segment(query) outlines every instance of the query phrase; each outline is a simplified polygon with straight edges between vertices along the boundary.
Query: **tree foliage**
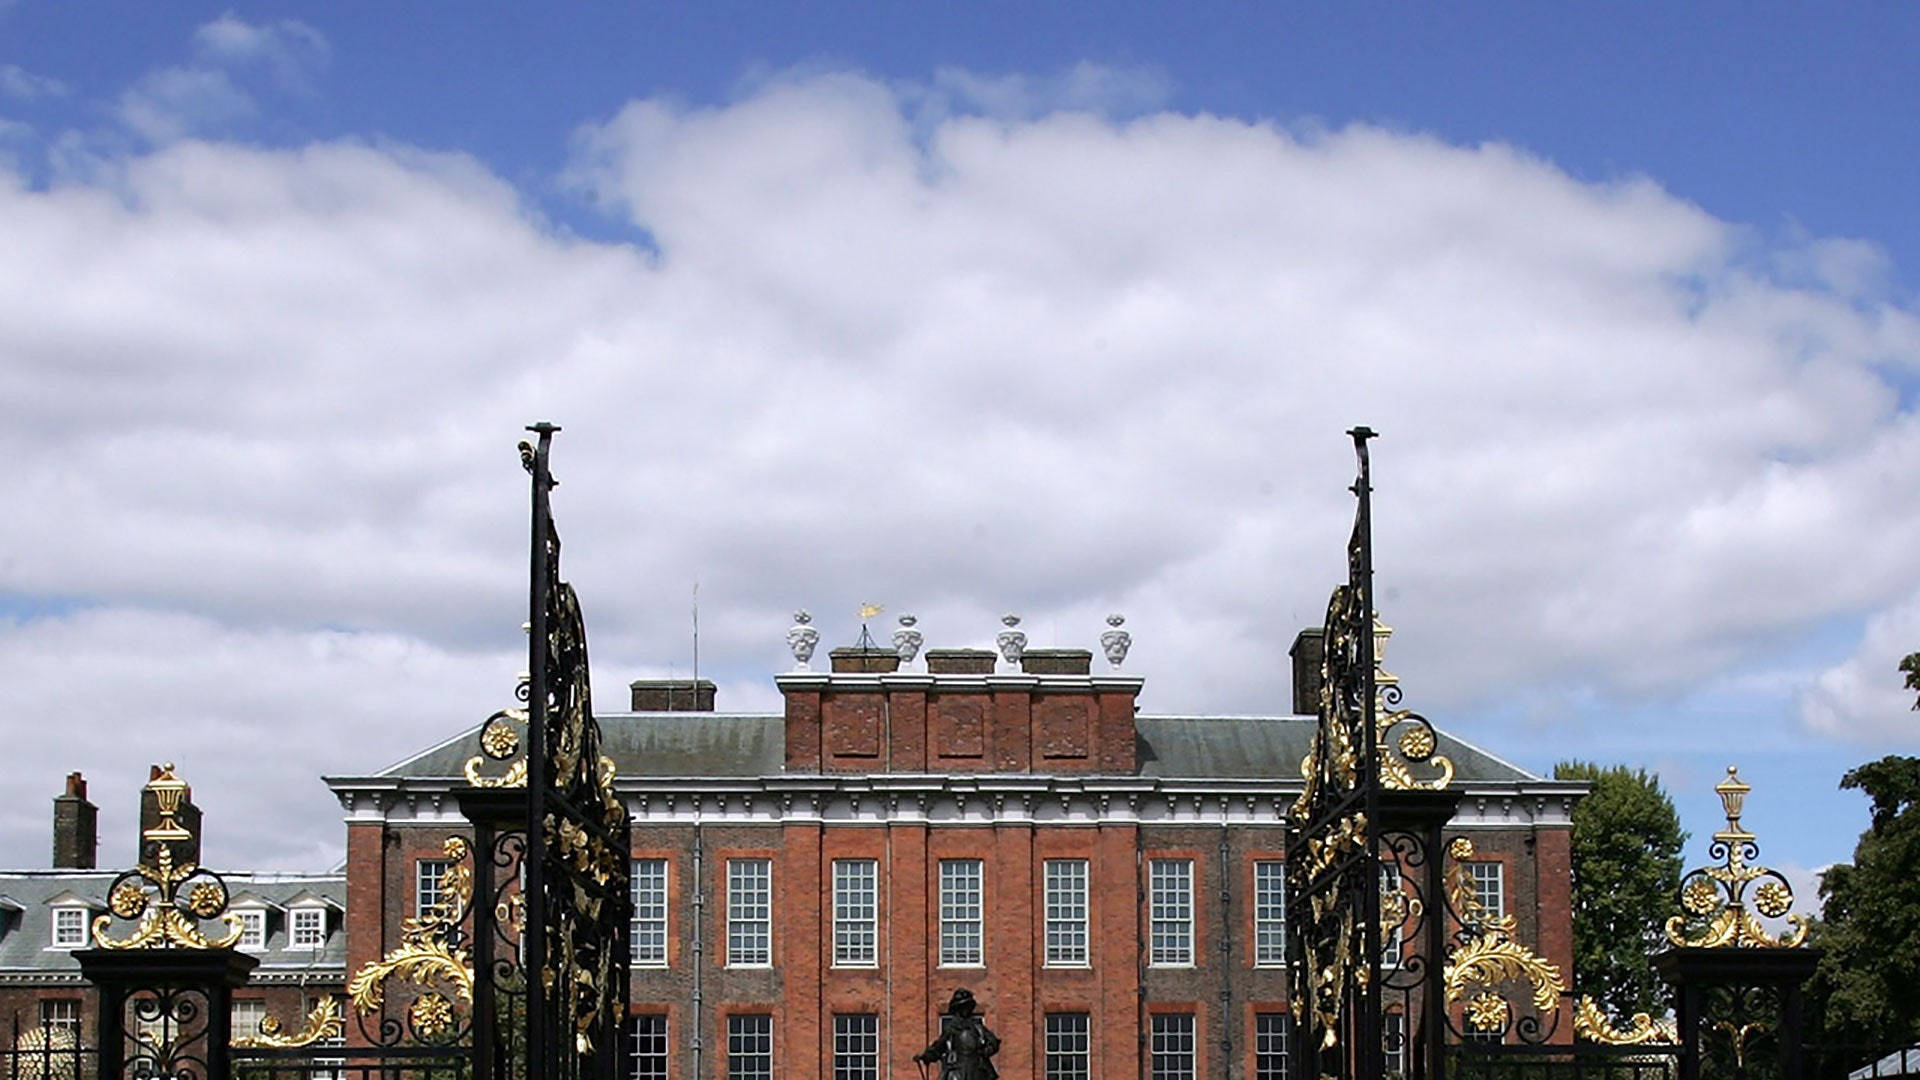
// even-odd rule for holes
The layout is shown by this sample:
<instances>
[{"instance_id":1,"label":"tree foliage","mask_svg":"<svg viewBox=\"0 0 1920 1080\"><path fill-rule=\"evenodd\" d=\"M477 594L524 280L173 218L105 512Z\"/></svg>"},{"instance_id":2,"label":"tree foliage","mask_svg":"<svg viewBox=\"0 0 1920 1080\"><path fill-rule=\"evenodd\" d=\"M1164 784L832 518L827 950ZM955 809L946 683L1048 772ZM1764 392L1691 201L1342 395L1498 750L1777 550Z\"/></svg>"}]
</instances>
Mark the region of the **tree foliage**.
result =
<instances>
[{"instance_id":1,"label":"tree foliage","mask_svg":"<svg viewBox=\"0 0 1920 1080\"><path fill-rule=\"evenodd\" d=\"M1859 836L1852 864L1836 864L1824 873L1820 892L1825 904L1814 942L1825 950L1811 995L1823 1007L1825 1032L1830 1041L1891 1046L1920 1042L1920 757L1889 756L1848 771L1839 786L1864 791L1872 803L1869 828Z\"/></svg>"},{"instance_id":2,"label":"tree foliage","mask_svg":"<svg viewBox=\"0 0 1920 1080\"><path fill-rule=\"evenodd\" d=\"M1915 652L1904 657L1899 664L1899 670L1905 674L1905 688L1916 693L1916 698L1913 709L1920 712L1920 652Z\"/></svg>"},{"instance_id":3,"label":"tree foliage","mask_svg":"<svg viewBox=\"0 0 1920 1080\"><path fill-rule=\"evenodd\" d=\"M1611 1015L1624 1018L1642 1010L1659 1016L1668 1006L1666 986L1651 967L1651 954L1661 945L1666 919L1678 910L1677 893L1682 870L1681 851L1687 839L1672 801L1654 775L1640 769L1572 761L1555 765L1555 779L1586 781L1593 787L1572 813L1572 852L1575 991L1592 996Z\"/></svg>"}]
</instances>

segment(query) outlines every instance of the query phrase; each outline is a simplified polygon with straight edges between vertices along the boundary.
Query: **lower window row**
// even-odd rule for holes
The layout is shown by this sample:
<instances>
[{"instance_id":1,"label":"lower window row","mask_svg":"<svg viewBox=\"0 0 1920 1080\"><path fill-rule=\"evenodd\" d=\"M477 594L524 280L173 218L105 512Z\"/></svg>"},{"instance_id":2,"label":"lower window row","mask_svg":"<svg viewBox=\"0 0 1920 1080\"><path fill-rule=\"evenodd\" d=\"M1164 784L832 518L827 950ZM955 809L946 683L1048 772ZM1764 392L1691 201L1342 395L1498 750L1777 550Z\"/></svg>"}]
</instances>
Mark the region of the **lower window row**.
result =
<instances>
[{"instance_id":1,"label":"lower window row","mask_svg":"<svg viewBox=\"0 0 1920 1080\"><path fill-rule=\"evenodd\" d=\"M1087 1013L1049 1013L1044 1016L1043 1048L1043 1080L1091 1080L1091 1020ZM882 1071L878 1016L870 1014L836 1014L832 1020L832 1080L879 1080ZM773 1080L773 1017L768 1014L732 1014L727 1017L725 1075L731 1080ZM1195 1016L1186 1012L1150 1016L1150 1080L1193 1080L1197 1075ZM638 1015L633 1021L631 1080L666 1080L670 1053L666 1015ZM1285 1013L1258 1013L1255 1018L1254 1044L1255 1080L1285 1080L1289 1075L1290 1018Z\"/></svg>"}]
</instances>

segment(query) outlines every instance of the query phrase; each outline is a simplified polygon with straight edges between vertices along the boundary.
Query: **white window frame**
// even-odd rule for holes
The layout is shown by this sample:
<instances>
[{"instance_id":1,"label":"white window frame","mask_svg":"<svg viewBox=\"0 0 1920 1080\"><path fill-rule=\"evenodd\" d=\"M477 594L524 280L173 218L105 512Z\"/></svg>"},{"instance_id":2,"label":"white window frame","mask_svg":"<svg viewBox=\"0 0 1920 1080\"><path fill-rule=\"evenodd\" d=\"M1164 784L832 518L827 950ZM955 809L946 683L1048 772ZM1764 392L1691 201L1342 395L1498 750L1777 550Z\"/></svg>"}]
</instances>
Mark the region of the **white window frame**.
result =
<instances>
[{"instance_id":1,"label":"white window frame","mask_svg":"<svg viewBox=\"0 0 1920 1080\"><path fill-rule=\"evenodd\" d=\"M1149 861L1150 967L1193 967L1195 962L1194 921L1194 861L1189 858L1154 858Z\"/></svg>"},{"instance_id":2,"label":"white window frame","mask_svg":"<svg viewBox=\"0 0 1920 1080\"><path fill-rule=\"evenodd\" d=\"M327 915L325 906L315 905L290 908L288 912L287 950L316 951L324 947L327 939ZM303 941L303 932L314 931L317 935L312 941ZM302 926L305 923L315 924Z\"/></svg>"},{"instance_id":3,"label":"white window frame","mask_svg":"<svg viewBox=\"0 0 1920 1080\"><path fill-rule=\"evenodd\" d=\"M265 907L243 906L232 909L241 922L241 935L237 943L239 948L245 949L260 950L266 947L267 929L267 913Z\"/></svg>"},{"instance_id":4,"label":"white window frame","mask_svg":"<svg viewBox=\"0 0 1920 1080\"><path fill-rule=\"evenodd\" d=\"M1291 1074L1290 1054L1293 1028L1291 1015L1283 1012L1259 1012L1255 1018L1255 1051L1254 1080L1286 1080Z\"/></svg>"},{"instance_id":5,"label":"white window frame","mask_svg":"<svg viewBox=\"0 0 1920 1080\"><path fill-rule=\"evenodd\" d=\"M1382 1027L1382 1069L1384 1076L1391 1078L1406 1076L1408 1051L1405 1013L1384 1011L1381 1015Z\"/></svg>"},{"instance_id":6,"label":"white window frame","mask_svg":"<svg viewBox=\"0 0 1920 1080\"><path fill-rule=\"evenodd\" d=\"M944 859L939 862L938 896L940 933L939 940L939 967L977 968L984 966L984 861L980 859Z\"/></svg>"},{"instance_id":7,"label":"white window frame","mask_svg":"<svg viewBox=\"0 0 1920 1080\"><path fill-rule=\"evenodd\" d=\"M1151 1080L1197 1080L1198 1073L1196 1016L1192 1013L1153 1013L1150 1017L1149 1074Z\"/></svg>"},{"instance_id":8,"label":"white window frame","mask_svg":"<svg viewBox=\"0 0 1920 1080\"><path fill-rule=\"evenodd\" d=\"M729 1080L772 1080L774 1060L773 1018L771 1014L759 1013L731 1013L727 1017L726 1074ZM746 1058L764 1059L765 1069L755 1068L749 1071ZM749 1038L757 1044L748 1049L746 1042Z\"/></svg>"},{"instance_id":9,"label":"white window frame","mask_svg":"<svg viewBox=\"0 0 1920 1080\"><path fill-rule=\"evenodd\" d=\"M260 1026L267 1014L265 999L251 998L253 999L233 999L230 1003L230 1039L237 1040L262 1034Z\"/></svg>"},{"instance_id":10,"label":"white window frame","mask_svg":"<svg viewBox=\"0 0 1920 1080\"><path fill-rule=\"evenodd\" d=\"M833 907L833 967L870 967L878 966L878 862L872 859L837 859L832 862L831 896Z\"/></svg>"},{"instance_id":11,"label":"white window frame","mask_svg":"<svg viewBox=\"0 0 1920 1080\"><path fill-rule=\"evenodd\" d=\"M85 905L69 904L51 908L50 949L69 949L84 948L88 942L88 928L90 921L91 909ZM76 922L70 920L77 918Z\"/></svg>"},{"instance_id":12,"label":"white window frame","mask_svg":"<svg viewBox=\"0 0 1920 1080\"><path fill-rule=\"evenodd\" d=\"M1277 860L1256 860L1253 865L1253 910L1254 966L1258 968L1280 968L1286 965L1285 892L1285 863Z\"/></svg>"},{"instance_id":13,"label":"white window frame","mask_svg":"<svg viewBox=\"0 0 1920 1080\"><path fill-rule=\"evenodd\" d=\"M630 964L638 968L666 968L669 964L670 937L669 930L670 867L667 858L645 858L631 860L632 912L630 924Z\"/></svg>"},{"instance_id":14,"label":"white window frame","mask_svg":"<svg viewBox=\"0 0 1920 1080\"><path fill-rule=\"evenodd\" d=\"M1091 1080L1090 1014L1082 1012L1045 1013L1043 1032L1043 1080Z\"/></svg>"},{"instance_id":15,"label":"white window frame","mask_svg":"<svg viewBox=\"0 0 1920 1080\"><path fill-rule=\"evenodd\" d=\"M1382 967L1398 968L1402 962L1404 948L1405 920L1391 927L1386 926L1383 903L1380 962ZM1390 893L1403 891L1402 880L1399 866L1394 863L1382 863L1380 867L1381 877L1381 894L1383 898Z\"/></svg>"},{"instance_id":16,"label":"white window frame","mask_svg":"<svg viewBox=\"0 0 1920 1080\"><path fill-rule=\"evenodd\" d=\"M1084 968L1090 965L1089 931L1090 911L1090 865L1087 859L1048 859L1043 864L1044 941L1043 966Z\"/></svg>"},{"instance_id":17,"label":"white window frame","mask_svg":"<svg viewBox=\"0 0 1920 1080\"><path fill-rule=\"evenodd\" d=\"M1498 919L1505 916L1504 875L1504 864L1497 861L1471 861L1464 863L1475 898L1489 918Z\"/></svg>"},{"instance_id":18,"label":"white window frame","mask_svg":"<svg viewBox=\"0 0 1920 1080\"><path fill-rule=\"evenodd\" d=\"M669 1075L671 1060L671 1045L669 1039L669 1017L663 1013L638 1013L630 1019L631 1059L629 1063L628 1080L665 1080ZM643 1025L658 1028L642 1031Z\"/></svg>"},{"instance_id":19,"label":"white window frame","mask_svg":"<svg viewBox=\"0 0 1920 1080\"><path fill-rule=\"evenodd\" d=\"M416 883L414 912L415 918L425 918L437 911L448 897L445 886L452 864L448 859L419 859L416 863Z\"/></svg>"},{"instance_id":20,"label":"white window frame","mask_svg":"<svg viewBox=\"0 0 1920 1080\"><path fill-rule=\"evenodd\" d=\"M878 1015L869 1013L837 1014L833 1015L831 1080L880 1080L880 1044Z\"/></svg>"},{"instance_id":21,"label":"white window frame","mask_svg":"<svg viewBox=\"0 0 1920 1080\"><path fill-rule=\"evenodd\" d=\"M77 998L41 998L39 1011L41 1028L48 1031L65 1030L76 1039L78 1038L81 1012L81 1001Z\"/></svg>"},{"instance_id":22,"label":"white window frame","mask_svg":"<svg viewBox=\"0 0 1920 1080\"><path fill-rule=\"evenodd\" d=\"M727 907L728 929L726 966L734 968L767 968L772 966L771 911L772 883L772 859L761 857L743 857L727 859Z\"/></svg>"}]
</instances>

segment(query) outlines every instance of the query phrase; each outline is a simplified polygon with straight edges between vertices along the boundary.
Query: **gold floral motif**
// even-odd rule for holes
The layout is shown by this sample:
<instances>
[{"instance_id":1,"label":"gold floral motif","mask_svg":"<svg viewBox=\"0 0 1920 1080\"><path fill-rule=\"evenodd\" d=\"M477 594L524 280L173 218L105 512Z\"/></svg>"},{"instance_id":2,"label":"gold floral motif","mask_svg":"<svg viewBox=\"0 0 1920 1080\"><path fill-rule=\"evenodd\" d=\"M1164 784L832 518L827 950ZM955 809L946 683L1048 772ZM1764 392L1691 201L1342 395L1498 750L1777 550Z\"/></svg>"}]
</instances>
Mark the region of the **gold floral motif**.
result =
<instances>
[{"instance_id":1,"label":"gold floral motif","mask_svg":"<svg viewBox=\"0 0 1920 1080\"><path fill-rule=\"evenodd\" d=\"M283 1033L279 1019L269 1014L261 1019L258 1032L243 1035L236 1033L231 1044L236 1047L285 1048L297 1048L340 1037L344 1030L343 1016L338 1000L330 995L319 999L307 1015L303 1029L293 1033Z\"/></svg>"},{"instance_id":2,"label":"gold floral motif","mask_svg":"<svg viewBox=\"0 0 1920 1080\"><path fill-rule=\"evenodd\" d=\"M409 1009L410 1025L417 1034L430 1039L440 1036L452 1029L454 1022L454 1011L450 1002L439 993L430 991L416 998Z\"/></svg>"},{"instance_id":3,"label":"gold floral motif","mask_svg":"<svg viewBox=\"0 0 1920 1080\"><path fill-rule=\"evenodd\" d=\"M1466 1019L1474 1030L1485 1032L1505 1031L1510 1015L1510 1007L1505 999L1489 992L1482 992L1469 1001L1465 1010Z\"/></svg>"},{"instance_id":4,"label":"gold floral motif","mask_svg":"<svg viewBox=\"0 0 1920 1080\"><path fill-rule=\"evenodd\" d=\"M479 739L480 753L464 762L463 773L470 784L481 787L525 787L527 780L527 765L524 753L524 740L516 728L525 728L528 723L528 710L520 707L510 707L496 712L482 724ZM516 685L516 696L521 702L530 700L530 675L524 672L519 675ZM499 775L487 776L484 771L490 763L506 763L506 770Z\"/></svg>"},{"instance_id":5,"label":"gold floral motif","mask_svg":"<svg viewBox=\"0 0 1920 1080\"><path fill-rule=\"evenodd\" d=\"M1671 1019L1655 1020L1646 1012L1635 1013L1625 1031L1616 1027L1592 998L1584 995L1577 1002L1573 1015L1575 1034L1577 1038L1591 1042L1609 1045L1632 1045L1673 1044L1679 1041L1677 1024Z\"/></svg>"},{"instance_id":6,"label":"gold floral motif","mask_svg":"<svg viewBox=\"0 0 1920 1080\"><path fill-rule=\"evenodd\" d=\"M1376 616L1373 621L1374 679L1376 690L1375 716L1381 785L1390 790L1442 790L1450 786L1455 774L1454 765L1448 757L1437 754L1437 737L1431 725L1425 718L1410 710L1396 708L1403 695L1398 678L1385 670L1383 660L1387 643L1394 631ZM1438 770L1435 774L1422 777L1416 774L1416 768ZM1403 729L1397 738L1392 735L1396 729Z\"/></svg>"},{"instance_id":7,"label":"gold floral motif","mask_svg":"<svg viewBox=\"0 0 1920 1080\"><path fill-rule=\"evenodd\" d=\"M1688 874L1680 896L1683 913L1668 919L1665 932L1670 942L1681 947L1711 948L1726 947L1786 948L1803 946L1810 930L1809 920L1801 914L1790 914L1793 898L1790 884L1778 871L1747 861L1758 854L1757 836L1741 827L1740 819L1750 786L1739 780L1736 766L1728 766L1727 779L1716 785L1727 819L1726 827L1713 834L1711 852L1724 860L1721 865L1697 868ZM1772 918L1785 917L1789 927L1777 935L1769 932L1747 908L1746 891L1753 885L1753 906L1760 914ZM1696 928L1703 919L1706 924L1695 933L1687 933L1690 921Z\"/></svg>"}]
</instances>

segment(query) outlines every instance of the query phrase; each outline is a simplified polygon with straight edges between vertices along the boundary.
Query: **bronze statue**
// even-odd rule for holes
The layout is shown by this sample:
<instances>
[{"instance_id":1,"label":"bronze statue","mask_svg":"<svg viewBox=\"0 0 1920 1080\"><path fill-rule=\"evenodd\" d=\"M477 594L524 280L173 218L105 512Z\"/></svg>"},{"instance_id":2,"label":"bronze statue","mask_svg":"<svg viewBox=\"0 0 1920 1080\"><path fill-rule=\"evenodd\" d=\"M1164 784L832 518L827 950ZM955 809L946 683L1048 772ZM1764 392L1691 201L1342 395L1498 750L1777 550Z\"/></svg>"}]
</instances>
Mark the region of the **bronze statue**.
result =
<instances>
[{"instance_id":1,"label":"bronze statue","mask_svg":"<svg viewBox=\"0 0 1920 1080\"><path fill-rule=\"evenodd\" d=\"M1000 1048L1000 1041L986 1026L975 1010L976 1006L972 993L963 987L955 991L942 1017L939 1036L914 1059L923 1064L941 1063L940 1080L997 1080L998 1074L990 1059Z\"/></svg>"}]
</instances>

